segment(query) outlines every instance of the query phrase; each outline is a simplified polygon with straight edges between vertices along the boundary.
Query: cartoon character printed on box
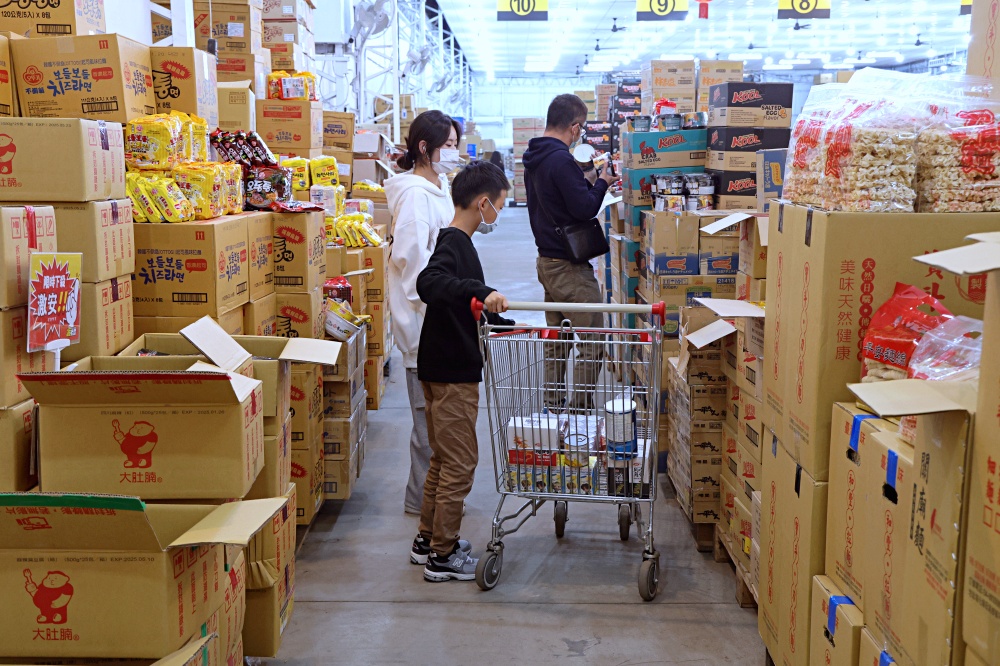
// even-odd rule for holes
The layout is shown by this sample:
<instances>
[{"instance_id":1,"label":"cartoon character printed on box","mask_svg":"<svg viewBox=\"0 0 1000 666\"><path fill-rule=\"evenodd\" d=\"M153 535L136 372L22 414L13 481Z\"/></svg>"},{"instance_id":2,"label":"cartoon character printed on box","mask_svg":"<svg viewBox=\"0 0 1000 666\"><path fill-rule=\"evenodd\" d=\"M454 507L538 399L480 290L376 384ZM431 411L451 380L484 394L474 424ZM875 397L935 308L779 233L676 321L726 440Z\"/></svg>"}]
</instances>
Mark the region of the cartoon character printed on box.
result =
<instances>
[{"instance_id":1,"label":"cartoon character printed on box","mask_svg":"<svg viewBox=\"0 0 1000 666\"><path fill-rule=\"evenodd\" d=\"M114 436L126 458L124 468L147 468L151 466L153 450L158 442L158 437L152 424L146 421L140 421L134 422L131 428L126 433L121 430L119 420L113 420Z\"/></svg>"},{"instance_id":2,"label":"cartoon character printed on box","mask_svg":"<svg viewBox=\"0 0 1000 666\"><path fill-rule=\"evenodd\" d=\"M642 177L639 182L640 188L640 193L645 196L652 196L652 178L650 178L648 183L646 177Z\"/></svg>"},{"instance_id":3,"label":"cartoon character printed on box","mask_svg":"<svg viewBox=\"0 0 1000 666\"><path fill-rule=\"evenodd\" d=\"M651 146L647 146L646 142L641 142L639 147L642 158L648 158L655 157L656 153L655 149Z\"/></svg>"},{"instance_id":4,"label":"cartoon character printed on box","mask_svg":"<svg viewBox=\"0 0 1000 666\"><path fill-rule=\"evenodd\" d=\"M23 573L25 580L25 589L32 598L34 604L39 612L36 620L38 624L65 624L67 620L67 608L72 598L74 590L67 575L60 571L49 571L39 584L35 583L30 570L24 568Z\"/></svg>"}]
</instances>

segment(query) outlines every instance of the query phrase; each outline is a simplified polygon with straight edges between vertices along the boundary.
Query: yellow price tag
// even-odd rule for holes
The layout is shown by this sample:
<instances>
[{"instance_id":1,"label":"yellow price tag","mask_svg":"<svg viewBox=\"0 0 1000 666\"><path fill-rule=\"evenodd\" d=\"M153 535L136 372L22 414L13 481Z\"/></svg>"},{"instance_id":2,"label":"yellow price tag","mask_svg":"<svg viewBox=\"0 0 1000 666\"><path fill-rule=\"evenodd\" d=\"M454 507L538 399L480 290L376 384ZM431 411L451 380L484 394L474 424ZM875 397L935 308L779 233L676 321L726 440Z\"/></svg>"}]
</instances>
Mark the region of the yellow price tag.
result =
<instances>
[{"instance_id":1,"label":"yellow price tag","mask_svg":"<svg viewBox=\"0 0 1000 666\"><path fill-rule=\"evenodd\" d=\"M547 21L548 17L548 0L498 0L497 7L497 21Z\"/></svg>"},{"instance_id":2,"label":"yellow price tag","mask_svg":"<svg viewBox=\"0 0 1000 666\"><path fill-rule=\"evenodd\" d=\"M685 20L688 12L689 0L636 0L636 17L637 21Z\"/></svg>"},{"instance_id":3,"label":"yellow price tag","mask_svg":"<svg viewBox=\"0 0 1000 666\"><path fill-rule=\"evenodd\" d=\"M831 16L831 0L778 0L778 19L829 19Z\"/></svg>"}]
</instances>

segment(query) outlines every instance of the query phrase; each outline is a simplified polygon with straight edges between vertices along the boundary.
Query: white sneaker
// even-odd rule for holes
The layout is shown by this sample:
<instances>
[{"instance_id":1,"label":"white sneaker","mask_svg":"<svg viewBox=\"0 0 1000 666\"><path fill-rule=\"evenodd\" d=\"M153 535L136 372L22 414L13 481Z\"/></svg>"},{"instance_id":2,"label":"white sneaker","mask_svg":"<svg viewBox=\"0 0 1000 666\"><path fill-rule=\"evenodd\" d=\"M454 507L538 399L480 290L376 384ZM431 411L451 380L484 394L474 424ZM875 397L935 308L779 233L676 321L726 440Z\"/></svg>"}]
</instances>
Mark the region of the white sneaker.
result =
<instances>
[{"instance_id":1,"label":"white sneaker","mask_svg":"<svg viewBox=\"0 0 1000 666\"><path fill-rule=\"evenodd\" d=\"M456 548L448 558L443 560L434 554L429 558L425 567L423 577L430 582L444 582L450 580L470 581L475 580L475 575L478 559L472 557L460 548Z\"/></svg>"}]
</instances>

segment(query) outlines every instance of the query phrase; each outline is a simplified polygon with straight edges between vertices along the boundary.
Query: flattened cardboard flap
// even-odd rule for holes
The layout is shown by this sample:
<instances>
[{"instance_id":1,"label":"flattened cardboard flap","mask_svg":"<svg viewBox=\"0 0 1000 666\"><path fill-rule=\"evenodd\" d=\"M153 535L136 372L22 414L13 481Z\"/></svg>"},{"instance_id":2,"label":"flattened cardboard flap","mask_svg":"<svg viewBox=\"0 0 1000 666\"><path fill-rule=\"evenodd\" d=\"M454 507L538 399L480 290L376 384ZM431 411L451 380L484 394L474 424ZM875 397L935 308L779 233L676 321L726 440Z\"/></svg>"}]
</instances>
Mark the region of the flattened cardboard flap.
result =
<instances>
[{"instance_id":1,"label":"flattened cardboard flap","mask_svg":"<svg viewBox=\"0 0 1000 666\"><path fill-rule=\"evenodd\" d=\"M723 319L720 319L696 331L685 336L685 341L696 348L700 349L726 336L736 332L737 329L731 324Z\"/></svg>"},{"instance_id":2,"label":"flattened cardboard flap","mask_svg":"<svg viewBox=\"0 0 1000 666\"><path fill-rule=\"evenodd\" d=\"M54 372L19 375L20 380L40 405L74 405L79 406L109 404L123 405L172 404L204 404L213 405L239 403L246 397L246 381L257 382L235 375L206 372L93 372Z\"/></svg>"},{"instance_id":3,"label":"flattened cardboard flap","mask_svg":"<svg viewBox=\"0 0 1000 666\"><path fill-rule=\"evenodd\" d=\"M707 225L701 228L701 232L706 234L713 235L718 232L733 226L744 220L753 217L746 213L734 213L728 216Z\"/></svg>"},{"instance_id":4,"label":"flattened cardboard flap","mask_svg":"<svg viewBox=\"0 0 1000 666\"><path fill-rule=\"evenodd\" d=\"M171 543L169 547L190 546L210 544L224 544L246 546L255 533L276 514L288 502L286 497L235 502L219 506L192 528Z\"/></svg>"},{"instance_id":5,"label":"flattened cardboard flap","mask_svg":"<svg viewBox=\"0 0 1000 666\"><path fill-rule=\"evenodd\" d=\"M882 417L894 417L960 411L974 414L976 410L977 392L977 382L933 382L924 380L906 379L902 380L868 383L849 384L848 388L864 403L872 408Z\"/></svg>"},{"instance_id":6,"label":"flattened cardboard flap","mask_svg":"<svg viewBox=\"0 0 1000 666\"><path fill-rule=\"evenodd\" d=\"M769 218L765 216L763 217L757 217L755 225L757 231L759 242L762 247L768 247L769 229Z\"/></svg>"},{"instance_id":7,"label":"flattened cardboard flap","mask_svg":"<svg viewBox=\"0 0 1000 666\"><path fill-rule=\"evenodd\" d=\"M315 363L326 365L336 365L342 343L337 341L305 338L292 338L287 341L279 359L296 362Z\"/></svg>"},{"instance_id":8,"label":"flattened cardboard flap","mask_svg":"<svg viewBox=\"0 0 1000 666\"><path fill-rule=\"evenodd\" d=\"M26 493L0 493L0 549L98 551L162 552L163 548L145 512L145 505L137 497L91 495Z\"/></svg>"},{"instance_id":9,"label":"flattened cardboard flap","mask_svg":"<svg viewBox=\"0 0 1000 666\"><path fill-rule=\"evenodd\" d=\"M710 298L695 298L694 300L715 312L718 316L726 318L743 317L758 317L762 318L766 315L764 309L758 306L748 302L735 300Z\"/></svg>"},{"instance_id":10,"label":"flattened cardboard flap","mask_svg":"<svg viewBox=\"0 0 1000 666\"><path fill-rule=\"evenodd\" d=\"M983 241L968 245L914 257L916 261L946 270L957 275L974 275L1000 269L1000 233L994 234L972 234L969 238ZM990 240L996 235L996 240Z\"/></svg>"},{"instance_id":11,"label":"flattened cardboard flap","mask_svg":"<svg viewBox=\"0 0 1000 666\"><path fill-rule=\"evenodd\" d=\"M152 666L193 666L197 664L208 663L203 657L203 651L209 649L211 644L219 640L217 633L213 633L205 637L192 642L173 653L153 663Z\"/></svg>"},{"instance_id":12,"label":"flattened cardboard flap","mask_svg":"<svg viewBox=\"0 0 1000 666\"><path fill-rule=\"evenodd\" d=\"M227 371L236 372L251 358L251 354L243 348L211 317L205 316L194 323L180 330L180 334L192 344L214 363Z\"/></svg>"}]
</instances>

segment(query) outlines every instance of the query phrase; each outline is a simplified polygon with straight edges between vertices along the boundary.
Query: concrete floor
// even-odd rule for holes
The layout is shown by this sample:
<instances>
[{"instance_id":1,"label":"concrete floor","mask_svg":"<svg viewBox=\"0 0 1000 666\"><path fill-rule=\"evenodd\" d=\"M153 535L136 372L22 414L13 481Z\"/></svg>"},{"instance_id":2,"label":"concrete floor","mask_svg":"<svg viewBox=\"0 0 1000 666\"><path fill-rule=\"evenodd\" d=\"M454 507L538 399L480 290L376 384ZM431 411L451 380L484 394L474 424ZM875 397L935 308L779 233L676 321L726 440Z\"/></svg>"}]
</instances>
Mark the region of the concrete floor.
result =
<instances>
[{"instance_id":1,"label":"concrete floor","mask_svg":"<svg viewBox=\"0 0 1000 666\"><path fill-rule=\"evenodd\" d=\"M396 352L384 408L369 414L367 457L359 484L348 502L327 502L298 555L294 614L286 630L279 658L265 664L458 664L496 662L534 665L560 662L625 664L758 665L764 660L755 611L740 609L734 598L735 584L731 567L697 552L687 524L666 484L661 482L654 529L661 560L660 595L651 603L641 602L636 584L642 549L641 540L619 541L615 507L570 504L565 538L555 539L550 503L518 533L507 537L500 583L491 592L481 592L474 582L426 583L421 568L408 563L408 551L418 520L403 513L403 492L408 472L408 441L411 425L400 356ZM542 300L535 274L535 250L524 208L505 210L498 231L476 240L489 282L513 300ZM462 534L479 554L487 543L498 497L491 475L481 470L468 501ZM478 423L482 465L493 465L484 410ZM542 321L539 314L518 315L517 320Z\"/></svg>"}]
</instances>

